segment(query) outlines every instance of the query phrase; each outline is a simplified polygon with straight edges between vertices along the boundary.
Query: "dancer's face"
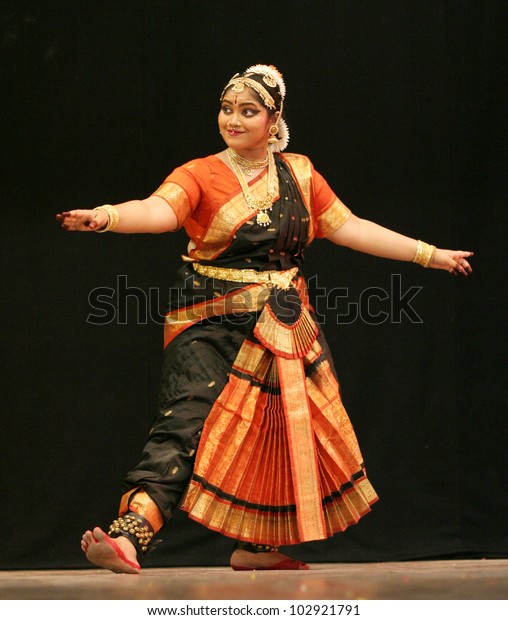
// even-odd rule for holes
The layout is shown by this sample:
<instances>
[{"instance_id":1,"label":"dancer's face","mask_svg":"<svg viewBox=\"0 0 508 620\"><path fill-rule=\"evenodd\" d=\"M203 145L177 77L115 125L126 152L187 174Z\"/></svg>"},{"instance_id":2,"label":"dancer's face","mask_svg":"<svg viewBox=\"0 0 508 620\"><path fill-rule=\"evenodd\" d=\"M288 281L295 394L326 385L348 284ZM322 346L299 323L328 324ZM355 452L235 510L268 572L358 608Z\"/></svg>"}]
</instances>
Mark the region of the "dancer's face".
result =
<instances>
[{"instance_id":1,"label":"dancer's face","mask_svg":"<svg viewBox=\"0 0 508 620\"><path fill-rule=\"evenodd\" d=\"M258 97L252 89L246 87L241 93L234 93L231 88L224 94L218 118L219 130L227 146L238 152L253 153L257 150L261 153L266 153L269 135L269 128L273 123L272 118L268 111L260 102Z\"/></svg>"}]
</instances>

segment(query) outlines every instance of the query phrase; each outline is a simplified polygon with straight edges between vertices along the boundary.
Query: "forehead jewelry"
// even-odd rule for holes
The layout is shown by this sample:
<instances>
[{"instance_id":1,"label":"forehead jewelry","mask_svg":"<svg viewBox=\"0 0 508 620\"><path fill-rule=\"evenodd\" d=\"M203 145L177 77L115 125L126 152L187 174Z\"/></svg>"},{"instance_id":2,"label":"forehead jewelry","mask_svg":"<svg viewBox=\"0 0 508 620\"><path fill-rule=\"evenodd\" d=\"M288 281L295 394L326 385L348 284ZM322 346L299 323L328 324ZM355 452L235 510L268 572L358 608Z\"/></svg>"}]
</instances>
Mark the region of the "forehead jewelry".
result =
<instances>
[{"instance_id":1,"label":"forehead jewelry","mask_svg":"<svg viewBox=\"0 0 508 620\"><path fill-rule=\"evenodd\" d=\"M242 81L239 81L235 83L232 89L232 91L236 93L240 93L244 91L245 85L246 84Z\"/></svg>"},{"instance_id":2,"label":"forehead jewelry","mask_svg":"<svg viewBox=\"0 0 508 620\"><path fill-rule=\"evenodd\" d=\"M243 92L246 86L251 88L260 95L266 107L270 109L275 109L275 102L273 98L262 84L248 77L235 75L228 83L222 92L221 101L224 96L224 93L231 87L233 92L238 93Z\"/></svg>"}]
</instances>

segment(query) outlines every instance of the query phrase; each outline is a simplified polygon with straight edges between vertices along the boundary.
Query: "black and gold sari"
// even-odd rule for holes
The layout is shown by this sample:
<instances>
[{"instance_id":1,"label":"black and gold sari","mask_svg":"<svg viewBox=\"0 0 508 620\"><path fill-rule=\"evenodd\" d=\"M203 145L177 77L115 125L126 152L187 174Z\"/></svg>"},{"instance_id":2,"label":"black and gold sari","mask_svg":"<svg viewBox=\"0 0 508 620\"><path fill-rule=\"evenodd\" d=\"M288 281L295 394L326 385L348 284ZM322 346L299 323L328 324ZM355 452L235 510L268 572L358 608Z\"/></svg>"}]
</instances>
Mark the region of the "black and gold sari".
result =
<instances>
[{"instance_id":1,"label":"black and gold sari","mask_svg":"<svg viewBox=\"0 0 508 620\"><path fill-rule=\"evenodd\" d=\"M276 157L280 194L270 213L271 223L267 228L259 226L225 165L217 158L199 160L177 170L156 193L167 199L179 216L195 246L178 273L166 320L164 362L158 413L140 464L127 476L128 487L144 487L167 520L178 503L194 520L235 539L273 545L282 545L326 538L358 521L378 499L365 474L362 456L352 426L342 403L330 353L310 306L302 269L303 253L315 236L326 236L345 222L350 214L305 157L294 155ZM255 275L285 272L290 280L278 286ZM251 183L251 192L262 192L267 185L262 175ZM246 282L232 281L223 274L254 273Z\"/></svg>"}]
</instances>

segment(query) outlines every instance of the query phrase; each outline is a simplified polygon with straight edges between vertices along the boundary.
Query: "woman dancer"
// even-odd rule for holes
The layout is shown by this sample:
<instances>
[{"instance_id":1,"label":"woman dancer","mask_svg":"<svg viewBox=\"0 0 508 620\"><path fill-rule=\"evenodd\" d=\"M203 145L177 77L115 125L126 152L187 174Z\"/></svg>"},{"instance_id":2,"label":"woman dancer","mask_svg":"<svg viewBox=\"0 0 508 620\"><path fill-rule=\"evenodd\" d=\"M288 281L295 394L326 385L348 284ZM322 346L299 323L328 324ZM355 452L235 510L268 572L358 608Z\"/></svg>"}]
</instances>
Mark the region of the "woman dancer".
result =
<instances>
[{"instance_id":1,"label":"woman dancer","mask_svg":"<svg viewBox=\"0 0 508 620\"><path fill-rule=\"evenodd\" d=\"M83 232L156 233L175 231L183 226L191 240L178 275L165 324L165 346L158 412L139 464L127 475L118 515L107 532L98 527L84 533L81 545L90 562L116 572L139 573L141 558L153 547L154 535L167 524L178 505L197 521L236 540L230 564L234 570L303 570L309 566L279 553L278 546L327 538L357 522L378 498L366 475L362 456L341 399L330 353L308 299L302 265L305 250L317 237L379 257L415 262L421 266L469 275L472 252L440 249L355 216L336 196L306 156L282 153L290 140L283 113L286 90L282 76L274 66L256 65L230 79L222 93L218 124L227 149L176 168L150 198L85 210L73 210L56 215L63 229Z\"/></svg>"}]
</instances>

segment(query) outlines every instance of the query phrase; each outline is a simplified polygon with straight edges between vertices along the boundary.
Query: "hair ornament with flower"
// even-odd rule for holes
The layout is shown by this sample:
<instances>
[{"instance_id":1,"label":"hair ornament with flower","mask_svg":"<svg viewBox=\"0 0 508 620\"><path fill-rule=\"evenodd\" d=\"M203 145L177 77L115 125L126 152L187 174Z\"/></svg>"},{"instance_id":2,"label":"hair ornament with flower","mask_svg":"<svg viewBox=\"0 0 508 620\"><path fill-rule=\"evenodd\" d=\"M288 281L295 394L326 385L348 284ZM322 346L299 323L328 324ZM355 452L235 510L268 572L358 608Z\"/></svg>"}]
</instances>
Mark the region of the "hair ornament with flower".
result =
<instances>
[{"instance_id":1,"label":"hair ornament with flower","mask_svg":"<svg viewBox=\"0 0 508 620\"><path fill-rule=\"evenodd\" d=\"M245 75L253 74L262 75L263 82L268 86L272 88L277 88L281 99L279 108L277 121L275 124L277 128L277 132L270 141L268 149L272 152L279 152L284 150L288 145L290 136L287 124L283 118L283 108L286 91L285 83L281 72L273 65L256 64L246 69Z\"/></svg>"},{"instance_id":2,"label":"hair ornament with flower","mask_svg":"<svg viewBox=\"0 0 508 620\"><path fill-rule=\"evenodd\" d=\"M263 101L265 106L270 109L276 109L275 101L268 91L257 81L252 79L245 75L241 75L237 73L230 80L224 89L221 95L221 100L224 96L224 93L231 87L233 92L241 94L246 86L253 89L260 96Z\"/></svg>"},{"instance_id":3,"label":"hair ornament with flower","mask_svg":"<svg viewBox=\"0 0 508 620\"><path fill-rule=\"evenodd\" d=\"M286 93L286 89L282 74L278 70L274 65L268 65L258 64L250 67L245 71L246 74L250 73L254 73L263 75L263 81L272 88L277 87L282 100L284 100Z\"/></svg>"},{"instance_id":4,"label":"hair ornament with flower","mask_svg":"<svg viewBox=\"0 0 508 620\"><path fill-rule=\"evenodd\" d=\"M268 148L272 152L280 152L284 150L287 146L289 142L290 136L288 127L286 122L283 118L279 118L276 124L278 129L276 136L277 140L275 142L269 143Z\"/></svg>"},{"instance_id":5,"label":"hair ornament with flower","mask_svg":"<svg viewBox=\"0 0 508 620\"><path fill-rule=\"evenodd\" d=\"M268 148L272 153L283 151L287 146L290 138L288 128L283 116L284 101L286 93L286 89L282 74L272 65L257 64L251 66L242 74L237 73L231 78L222 92L221 99L223 98L226 91L230 88L237 93L243 92L245 87L250 87L259 95L268 109L272 110L276 110L277 119L272 126L276 132L270 131L270 136ZM253 75L261 76L262 82L268 87L272 89L277 89L280 101L278 107L272 94L258 81L252 78Z\"/></svg>"}]
</instances>

